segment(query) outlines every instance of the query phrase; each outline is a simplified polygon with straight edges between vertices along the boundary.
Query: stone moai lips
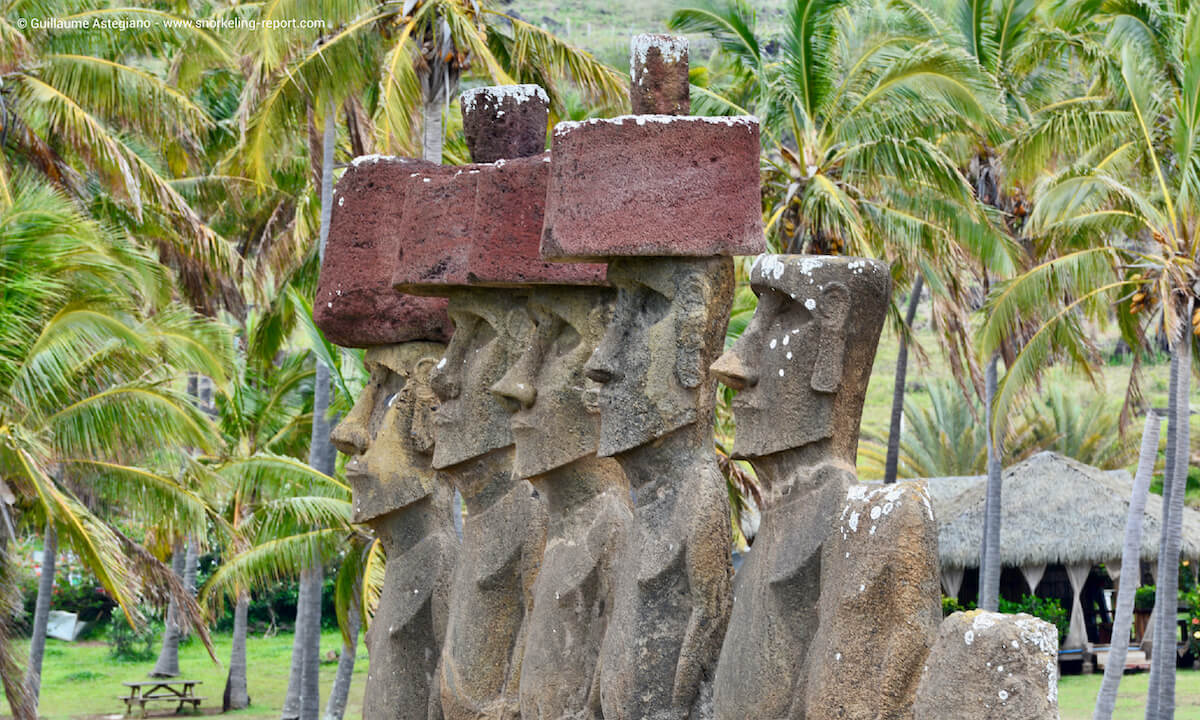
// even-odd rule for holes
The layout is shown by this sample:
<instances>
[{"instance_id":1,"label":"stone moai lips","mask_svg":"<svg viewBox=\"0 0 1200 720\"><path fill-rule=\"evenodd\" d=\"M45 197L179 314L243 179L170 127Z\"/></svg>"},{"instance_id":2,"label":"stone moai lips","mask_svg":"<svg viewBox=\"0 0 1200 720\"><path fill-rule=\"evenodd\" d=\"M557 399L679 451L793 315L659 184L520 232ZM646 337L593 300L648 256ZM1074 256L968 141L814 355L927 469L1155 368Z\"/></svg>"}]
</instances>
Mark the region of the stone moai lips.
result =
<instances>
[{"instance_id":1,"label":"stone moai lips","mask_svg":"<svg viewBox=\"0 0 1200 720\"><path fill-rule=\"evenodd\" d=\"M445 347L439 343L408 342L370 348L364 360L371 377L351 410L334 430L331 437L337 449L351 457L345 472L353 490L355 522L364 522L407 506L431 494L436 486L431 460L433 445L431 414L437 402L430 385L430 376Z\"/></svg>"},{"instance_id":2,"label":"stone moai lips","mask_svg":"<svg viewBox=\"0 0 1200 720\"><path fill-rule=\"evenodd\" d=\"M482 87L466 91L461 96L460 104L462 109L464 134L473 160L479 163L490 163L502 159L517 158L540 154L544 150L549 111L549 99L542 87L532 84Z\"/></svg>"},{"instance_id":3,"label":"stone moai lips","mask_svg":"<svg viewBox=\"0 0 1200 720\"><path fill-rule=\"evenodd\" d=\"M857 258L793 255L761 255L750 270L750 285L759 298L755 314L737 342L711 368L721 382L738 391L733 404L738 427L734 450L735 456L753 459L820 440L831 439L835 456L854 464L863 401L890 295L891 281L888 267L879 261Z\"/></svg>"},{"instance_id":4,"label":"stone moai lips","mask_svg":"<svg viewBox=\"0 0 1200 720\"><path fill-rule=\"evenodd\" d=\"M644 115L559 123L555 128L541 252L546 259L584 261L626 256L704 256L756 254L766 250L762 227L759 166L759 127L756 117L684 117L664 115Z\"/></svg>"},{"instance_id":5,"label":"stone moai lips","mask_svg":"<svg viewBox=\"0 0 1200 720\"><path fill-rule=\"evenodd\" d=\"M597 448L600 418L587 407L586 395L591 382L584 376L584 367L601 338L611 315L615 292L606 288L551 286L532 289L526 309L533 328L524 351L491 390L512 412L511 426L516 446L514 470L518 477L532 478L594 454Z\"/></svg>"},{"instance_id":6,"label":"stone moai lips","mask_svg":"<svg viewBox=\"0 0 1200 720\"><path fill-rule=\"evenodd\" d=\"M444 300L406 296L393 290L391 281L399 251L406 238L402 220L409 175L437 167L419 160L373 156L356 158L340 179L335 190L330 231L314 304L314 321L332 342L346 347L366 347L416 340L445 341L451 332Z\"/></svg>"},{"instance_id":7,"label":"stone moai lips","mask_svg":"<svg viewBox=\"0 0 1200 720\"><path fill-rule=\"evenodd\" d=\"M630 54L631 72L630 96L633 113L638 115L647 114L688 115L690 111L690 95L688 42L686 37L657 34L644 34L632 37Z\"/></svg>"}]
</instances>

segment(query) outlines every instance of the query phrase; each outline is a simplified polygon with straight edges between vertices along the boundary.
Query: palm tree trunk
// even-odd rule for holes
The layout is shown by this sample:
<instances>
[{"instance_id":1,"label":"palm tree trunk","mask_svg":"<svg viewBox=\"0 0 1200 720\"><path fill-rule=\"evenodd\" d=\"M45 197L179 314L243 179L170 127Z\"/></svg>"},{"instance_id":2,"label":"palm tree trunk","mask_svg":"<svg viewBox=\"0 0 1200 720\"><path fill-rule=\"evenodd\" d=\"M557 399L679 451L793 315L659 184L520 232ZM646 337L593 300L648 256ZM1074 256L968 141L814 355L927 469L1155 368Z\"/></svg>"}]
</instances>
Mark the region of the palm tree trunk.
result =
<instances>
[{"instance_id":1,"label":"palm tree trunk","mask_svg":"<svg viewBox=\"0 0 1200 720\"><path fill-rule=\"evenodd\" d=\"M304 658L301 670L300 703L300 720L318 720L320 712L320 686L319 682L321 615L321 596L323 576L323 568L320 559L314 559L312 565L303 571L301 578L302 589L310 594L305 609L304 633L302 637Z\"/></svg>"},{"instance_id":2,"label":"palm tree trunk","mask_svg":"<svg viewBox=\"0 0 1200 720\"><path fill-rule=\"evenodd\" d=\"M300 598L293 649L293 671L289 682L288 699L292 700L292 685L298 685L296 692L298 699L295 709L300 720L317 720L319 713L319 684L321 595L323 572L320 558L314 557L300 575ZM329 409L332 386L331 369L317 360L309 464L315 469L331 476L335 470L336 452L330 439ZM322 142L321 195L319 254L323 258L328 236L332 207L333 161L335 134L336 107L331 101L326 109Z\"/></svg>"},{"instance_id":3,"label":"palm tree trunk","mask_svg":"<svg viewBox=\"0 0 1200 720\"><path fill-rule=\"evenodd\" d=\"M230 664L223 699L223 712L246 708L250 703L247 681L247 655L246 651L248 618L249 594L244 590L238 593L235 608Z\"/></svg>"},{"instance_id":4,"label":"palm tree trunk","mask_svg":"<svg viewBox=\"0 0 1200 720\"><path fill-rule=\"evenodd\" d=\"M1178 353L1172 353L1169 374L1168 409L1168 425L1163 482L1162 507L1162 524L1160 530L1159 556L1157 565L1156 578L1163 579L1167 560L1161 550L1167 545L1168 521L1175 476L1174 469L1178 436L1173 419L1176 413L1180 372L1179 357ZM1158 650L1164 641L1161 636L1162 625L1159 621L1162 615L1160 602L1161 594L1156 586L1155 608L1151 616L1150 634L1151 638L1151 669L1148 685L1148 693L1145 717L1148 720L1155 720L1158 716L1162 675L1158 668Z\"/></svg>"},{"instance_id":5,"label":"palm tree trunk","mask_svg":"<svg viewBox=\"0 0 1200 720\"><path fill-rule=\"evenodd\" d=\"M1162 645L1155 647L1152 668L1157 665L1161 677L1157 717L1161 720L1174 719L1175 702L1176 648L1178 634L1177 619L1179 572L1179 560L1182 538L1182 518L1189 462L1190 438L1190 412L1191 348L1193 337L1186 323L1172 354L1179 356L1178 387L1168 430L1176 433L1175 454L1170 506L1164 513L1164 525L1167 529L1165 545L1160 548L1160 559L1165 559L1166 573L1159 576L1155 602L1162 614L1158 621L1161 628ZM1192 313L1192 301L1186 302L1184 318L1190 318Z\"/></svg>"},{"instance_id":6,"label":"palm tree trunk","mask_svg":"<svg viewBox=\"0 0 1200 720\"><path fill-rule=\"evenodd\" d=\"M46 523L41 564L41 571L35 608L30 648L30 657L26 683L35 704L39 702L41 677L47 633L48 620L53 590L58 540L56 528L52 520Z\"/></svg>"},{"instance_id":7,"label":"palm tree trunk","mask_svg":"<svg viewBox=\"0 0 1200 720\"><path fill-rule=\"evenodd\" d=\"M20 666L12 641L16 634L12 613L0 611L0 682L14 720L37 720L36 701L31 695L25 675ZM6 489L0 480L0 514L4 522L0 526L0 607L13 608L19 607L21 600L19 585L15 577L16 561L10 553L9 542L16 539L14 525L9 508L3 496Z\"/></svg>"},{"instance_id":8,"label":"palm tree trunk","mask_svg":"<svg viewBox=\"0 0 1200 720\"><path fill-rule=\"evenodd\" d=\"M997 387L998 355L994 355L988 365L986 377L986 407L988 430L987 450L988 454L985 514L985 523L981 553L979 607L993 612L998 611L999 582L1001 573L1000 548L1002 471L998 445L1000 430L995 427L992 410Z\"/></svg>"},{"instance_id":9,"label":"palm tree trunk","mask_svg":"<svg viewBox=\"0 0 1200 720\"><path fill-rule=\"evenodd\" d=\"M428 99L423 105L422 139L423 159L429 162L440 164L442 160L443 150L443 138L442 115L443 104L440 97Z\"/></svg>"},{"instance_id":10,"label":"palm tree trunk","mask_svg":"<svg viewBox=\"0 0 1200 720\"><path fill-rule=\"evenodd\" d=\"M1147 415L1143 432L1137 469L1134 479L1123 544L1117 605L1112 629L1109 655L1093 715L1093 720L1111 720L1124 669L1133 615L1134 596L1140 580L1140 552L1144 515L1148 492L1157 456L1161 422L1157 412L1151 408Z\"/></svg>"},{"instance_id":11,"label":"palm tree trunk","mask_svg":"<svg viewBox=\"0 0 1200 720\"><path fill-rule=\"evenodd\" d=\"M896 482L898 473L898 460L901 436L901 425L905 392L908 357L907 336L902 332L900 336L898 355L896 365L884 481L885 485ZM918 273L912 287L905 316L905 327L910 329L914 321L924 283L923 276Z\"/></svg>"},{"instance_id":12,"label":"palm tree trunk","mask_svg":"<svg viewBox=\"0 0 1200 720\"><path fill-rule=\"evenodd\" d=\"M160 652L150 676L159 678L176 677L180 675L178 655L179 642L182 636L177 616L179 612L175 598L173 596L169 602L164 625L164 630ZM186 541L176 541L172 554L172 571L178 576L182 578L185 571L186 555Z\"/></svg>"},{"instance_id":13,"label":"palm tree trunk","mask_svg":"<svg viewBox=\"0 0 1200 720\"><path fill-rule=\"evenodd\" d=\"M323 720L342 720L345 714L355 661L359 637L361 617L357 600L360 595L356 592L348 611L348 631L350 638L350 643L344 641L334 681L327 704Z\"/></svg>"},{"instance_id":14,"label":"palm tree trunk","mask_svg":"<svg viewBox=\"0 0 1200 720\"><path fill-rule=\"evenodd\" d=\"M297 603L296 614L293 632L293 649L291 655L288 685L286 690L284 702L281 712L281 720L298 720L300 716L300 698L302 683L303 668L305 661L305 646L300 640L308 635L302 627L305 619L308 615L305 607L309 594L303 580L303 573L297 595Z\"/></svg>"}]
</instances>

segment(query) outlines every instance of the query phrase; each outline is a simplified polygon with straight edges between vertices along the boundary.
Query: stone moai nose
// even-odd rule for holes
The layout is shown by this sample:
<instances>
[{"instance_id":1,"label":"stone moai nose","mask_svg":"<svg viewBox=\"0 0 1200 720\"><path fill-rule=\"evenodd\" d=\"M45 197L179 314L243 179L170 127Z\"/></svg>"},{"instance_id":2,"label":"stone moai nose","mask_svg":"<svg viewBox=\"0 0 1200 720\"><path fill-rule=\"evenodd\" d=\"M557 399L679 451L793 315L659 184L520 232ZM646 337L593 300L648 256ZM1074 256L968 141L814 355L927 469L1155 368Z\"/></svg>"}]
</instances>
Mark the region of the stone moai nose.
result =
<instances>
[{"instance_id":1,"label":"stone moai nose","mask_svg":"<svg viewBox=\"0 0 1200 720\"><path fill-rule=\"evenodd\" d=\"M464 92L461 98L464 132L472 160L477 163L487 163L536 155L544 151L549 112L549 100L544 90L537 84L482 87Z\"/></svg>"},{"instance_id":2,"label":"stone moai nose","mask_svg":"<svg viewBox=\"0 0 1200 720\"><path fill-rule=\"evenodd\" d=\"M690 115L690 92L688 42L687 38L662 34L641 34L633 37L631 41L631 79L630 96L632 111L635 115Z\"/></svg>"}]
</instances>

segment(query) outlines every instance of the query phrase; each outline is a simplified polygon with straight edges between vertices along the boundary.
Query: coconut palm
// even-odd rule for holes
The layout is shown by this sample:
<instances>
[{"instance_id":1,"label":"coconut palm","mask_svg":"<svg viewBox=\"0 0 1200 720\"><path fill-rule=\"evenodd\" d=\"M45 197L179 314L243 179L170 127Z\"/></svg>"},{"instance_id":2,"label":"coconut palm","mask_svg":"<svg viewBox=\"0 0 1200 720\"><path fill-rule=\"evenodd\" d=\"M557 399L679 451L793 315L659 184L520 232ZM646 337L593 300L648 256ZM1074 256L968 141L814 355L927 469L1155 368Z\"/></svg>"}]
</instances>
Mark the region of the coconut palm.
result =
<instances>
[{"instance_id":1,"label":"coconut palm","mask_svg":"<svg viewBox=\"0 0 1200 720\"><path fill-rule=\"evenodd\" d=\"M60 539L71 547L116 600L131 623L141 622L139 600L179 597L181 625L196 626L199 609L170 570L106 519L101 511L119 504L126 518L144 517L167 534L199 532L208 520L208 508L198 496L164 469L187 466L184 446L211 447L213 440L210 426L176 388L182 368L223 379L226 371L214 349L228 345L220 328L169 302L171 287L158 264L145 253L85 217L62 193L23 173L6 182L11 202L0 218L0 281L6 289L0 308L0 475L28 520L46 528L51 547ZM31 650L30 678L36 694L44 637L35 637Z\"/></svg>"},{"instance_id":2,"label":"coconut palm","mask_svg":"<svg viewBox=\"0 0 1200 720\"><path fill-rule=\"evenodd\" d=\"M1089 373L1096 359L1083 320L1103 321L1114 306L1125 341L1139 350L1147 333L1161 328L1169 339L1172 356L1164 496L1167 508L1160 555L1159 623L1154 632L1161 648L1173 636L1174 604L1178 575L1173 558L1178 556L1184 480L1188 463L1188 398L1200 245L1200 216L1196 201L1200 187L1200 95L1200 7L1170 2L1110 3L1089 15L1091 47L1099 47L1093 66L1097 82L1086 94L1040 113L1029 133L1015 143L1014 156L1052 169L1035 187L1030 224L1037 238L1061 248L1061 257L1038 265L994 290L980 337L984 348L995 349L1003 335L1047 307L1036 330L1014 361L997 398L997 418L1027 391L1037 367L1059 357ZM1170 717L1174 706L1174 671L1170 653L1158 653L1152 672L1147 718ZM1137 372L1133 372L1127 398L1137 399ZM1063 148L1081 148L1077 156L1063 157Z\"/></svg>"},{"instance_id":3,"label":"coconut palm","mask_svg":"<svg viewBox=\"0 0 1200 720\"><path fill-rule=\"evenodd\" d=\"M942 342L961 381L977 374L966 351L966 281L975 262L1004 271L1012 267L1016 249L976 201L947 140L986 134L1002 111L997 87L969 54L930 32L926 11L899 3L798 0L789 3L777 57L766 49L772 45L758 34L755 11L743 0L723 0L676 11L670 25L677 30L707 33L717 41L722 55L735 61L732 73L720 67L728 90L724 112L751 111L761 115L767 167L769 235L773 249L786 252L851 253L889 259L899 284L910 284L908 312L892 309L892 323L901 338L886 481L894 481L899 458L899 431L912 319L925 284L931 287ZM695 88L703 106L718 109L713 88Z\"/></svg>"},{"instance_id":4,"label":"coconut palm","mask_svg":"<svg viewBox=\"0 0 1200 720\"><path fill-rule=\"evenodd\" d=\"M189 156L201 155L205 136L214 128L210 118L175 81L192 77L205 64L227 64L230 58L217 38L187 20L148 4L52 0L34 5L9 2L0 13L0 133L10 164L37 172L63 190L155 242L163 258L183 276L190 300L200 307L213 308L225 301L237 305L238 259L227 243L213 232L171 182L174 173L190 166ZM48 29L26 20L33 6L39 16L68 23L127 22L126 30L105 32L83 27L75 29ZM173 58L181 62L175 67L145 61L147 57Z\"/></svg>"}]
</instances>

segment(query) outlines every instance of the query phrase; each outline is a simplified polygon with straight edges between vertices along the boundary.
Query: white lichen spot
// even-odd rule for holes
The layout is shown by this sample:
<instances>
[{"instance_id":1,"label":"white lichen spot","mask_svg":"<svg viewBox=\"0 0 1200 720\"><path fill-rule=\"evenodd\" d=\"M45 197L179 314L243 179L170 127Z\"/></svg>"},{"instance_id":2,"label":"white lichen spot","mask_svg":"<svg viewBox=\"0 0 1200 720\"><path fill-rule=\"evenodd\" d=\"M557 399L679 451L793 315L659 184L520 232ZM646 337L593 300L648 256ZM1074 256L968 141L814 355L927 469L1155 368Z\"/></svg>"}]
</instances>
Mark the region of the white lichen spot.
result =
<instances>
[{"instance_id":1,"label":"white lichen spot","mask_svg":"<svg viewBox=\"0 0 1200 720\"><path fill-rule=\"evenodd\" d=\"M848 500L861 500L866 499L868 491L868 487L860 484L861 485L854 485L849 488L847 492L847 496Z\"/></svg>"},{"instance_id":2,"label":"white lichen spot","mask_svg":"<svg viewBox=\"0 0 1200 720\"><path fill-rule=\"evenodd\" d=\"M870 511L870 516L872 520L878 520L882 513L882 509L878 506L873 506Z\"/></svg>"},{"instance_id":3,"label":"white lichen spot","mask_svg":"<svg viewBox=\"0 0 1200 720\"><path fill-rule=\"evenodd\" d=\"M803 275L811 277L813 271L822 267L823 265L823 261L811 256L804 256L800 261L800 271Z\"/></svg>"},{"instance_id":4,"label":"white lichen spot","mask_svg":"<svg viewBox=\"0 0 1200 720\"><path fill-rule=\"evenodd\" d=\"M804 307L808 310L813 312L816 308L816 302L813 298L809 298L805 300Z\"/></svg>"},{"instance_id":5,"label":"white lichen spot","mask_svg":"<svg viewBox=\"0 0 1200 720\"><path fill-rule=\"evenodd\" d=\"M872 525L869 531L869 534L873 536L876 532L877 527L874 525Z\"/></svg>"},{"instance_id":6,"label":"white lichen spot","mask_svg":"<svg viewBox=\"0 0 1200 720\"><path fill-rule=\"evenodd\" d=\"M842 659L842 654L839 652L835 654L835 660L840 662Z\"/></svg>"},{"instance_id":7,"label":"white lichen spot","mask_svg":"<svg viewBox=\"0 0 1200 720\"><path fill-rule=\"evenodd\" d=\"M848 524L853 532L857 531L859 517L859 513L856 511L852 512L848 520Z\"/></svg>"},{"instance_id":8,"label":"white lichen spot","mask_svg":"<svg viewBox=\"0 0 1200 720\"><path fill-rule=\"evenodd\" d=\"M442 369L447 365L447 360L444 356L436 365L436 369Z\"/></svg>"},{"instance_id":9,"label":"white lichen spot","mask_svg":"<svg viewBox=\"0 0 1200 720\"><path fill-rule=\"evenodd\" d=\"M779 369L778 374L781 378L785 376L785 372L783 368Z\"/></svg>"},{"instance_id":10,"label":"white lichen spot","mask_svg":"<svg viewBox=\"0 0 1200 720\"><path fill-rule=\"evenodd\" d=\"M432 182L431 178L423 178L423 182L426 183L430 183Z\"/></svg>"},{"instance_id":11,"label":"white lichen spot","mask_svg":"<svg viewBox=\"0 0 1200 720\"><path fill-rule=\"evenodd\" d=\"M775 349L777 345L777 340L773 338L769 341L769 345L770 349Z\"/></svg>"},{"instance_id":12,"label":"white lichen spot","mask_svg":"<svg viewBox=\"0 0 1200 720\"><path fill-rule=\"evenodd\" d=\"M974 632L968 629L964 634L964 641L966 645L971 645L974 640Z\"/></svg>"},{"instance_id":13,"label":"white lichen spot","mask_svg":"<svg viewBox=\"0 0 1200 720\"><path fill-rule=\"evenodd\" d=\"M751 268L750 274L752 281L757 280L761 281L769 278L777 280L782 277L786 269L786 267L777 255L769 254L760 254L755 260Z\"/></svg>"},{"instance_id":14,"label":"white lichen spot","mask_svg":"<svg viewBox=\"0 0 1200 720\"><path fill-rule=\"evenodd\" d=\"M327 302L327 308L331 308L333 307L333 303L331 302Z\"/></svg>"},{"instance_id":15,"label":"white lichen spot","mask_svg":"<svg viewBox=\"0 0 1200 720\"><path fill-rule=\"evenodd\" d=\"M793 353L789 350L786 354L786 359L791 360L793 357Z\"/></svg>"},{"instance_id":16,"label":"white lichen spot","mask_svg":"<svg viewBox=\"0 0 1200 720\"><path fill-rule=\"evenodd\" d=\"M339 207L344 206L345 201L345 197L343 196L344 197L339 197L338 201L338 205Z\"/></svg>"},{"instance_id":17,"label":"white lichen spot","mask_svg":"<svg viewBox=\"0 0 1200 720\"><path fill-rule=\"evenodd\" d=\"M1002 702L1007 700L1010 694L1005 690L1001 689L998 693L998 697Z\"/></svg>"},{"instance_id":18,"label":"white lichen spot","mask_svg":"<svg viewBox=\"0 0 1200 720\"><path fill-rule=\"evenodd\" d=\"M861 592L865 591L865 584L860 584L859 592L861 593Z\"/></svg>"},{"instance_id":19,"label":"white lichen spot","mask_svg":"<svg viewBox=\"0 0 1200 720\"><path fill-rule=\"evenodd\" d=\"M790 336L786 335L784 335L782 339L782 343L784 346L788 345L790 340Z\"/></svg>"},{"instance_id":20,"label":"white lichen spot","mask_svg":"<svg viewBox=\"0 0 1200 720\"><path fill-rule=\"evenodd\" d=\"M998 614L985 612L982 612L974 618L972 625L974 631L981 632L995 626L998 618Z\"/></svg>"}]
</instances>

